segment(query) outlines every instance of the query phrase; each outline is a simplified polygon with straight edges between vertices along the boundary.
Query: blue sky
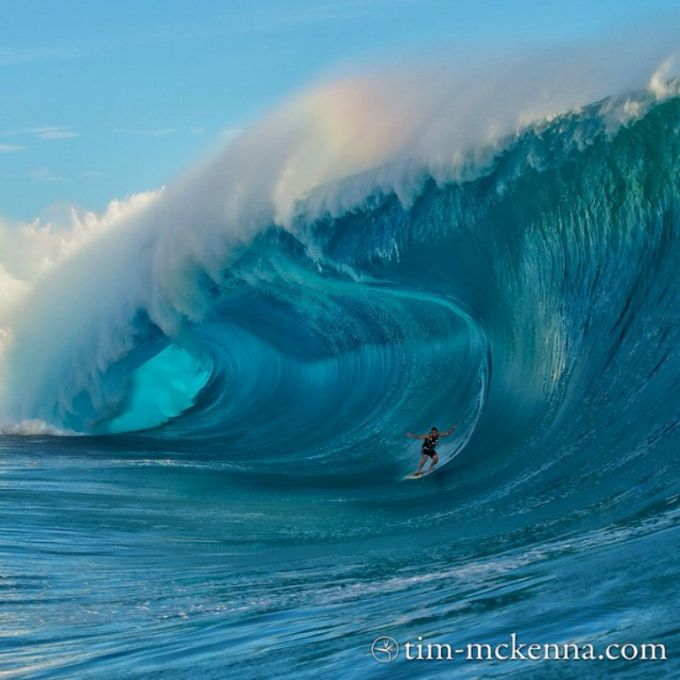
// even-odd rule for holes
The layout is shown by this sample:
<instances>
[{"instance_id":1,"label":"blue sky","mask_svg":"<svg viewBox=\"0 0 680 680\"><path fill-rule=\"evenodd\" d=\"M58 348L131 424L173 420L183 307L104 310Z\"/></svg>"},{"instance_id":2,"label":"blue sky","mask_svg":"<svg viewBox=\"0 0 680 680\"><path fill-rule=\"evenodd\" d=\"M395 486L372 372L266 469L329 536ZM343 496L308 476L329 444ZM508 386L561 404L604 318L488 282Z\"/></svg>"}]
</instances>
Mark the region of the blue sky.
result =
<instances>
[{"instance_id":1,"label":"blue sky","mask_svg":"<svg viewBox=\"0 0 680 680\"><path fill-rule=\"evenodd\" d=\"M0 1L0 217L27 220L69 203L100 210L112 199L160 186L291 92L337 68L360 68L362 64L435 54L465 45L482 50L499 44L508 45L568 40L615 31L638 22L663 24L677 19L677 0L319 0L179 1L119 0L109 3L80 0Z\"/></svg>"}]
</instances>

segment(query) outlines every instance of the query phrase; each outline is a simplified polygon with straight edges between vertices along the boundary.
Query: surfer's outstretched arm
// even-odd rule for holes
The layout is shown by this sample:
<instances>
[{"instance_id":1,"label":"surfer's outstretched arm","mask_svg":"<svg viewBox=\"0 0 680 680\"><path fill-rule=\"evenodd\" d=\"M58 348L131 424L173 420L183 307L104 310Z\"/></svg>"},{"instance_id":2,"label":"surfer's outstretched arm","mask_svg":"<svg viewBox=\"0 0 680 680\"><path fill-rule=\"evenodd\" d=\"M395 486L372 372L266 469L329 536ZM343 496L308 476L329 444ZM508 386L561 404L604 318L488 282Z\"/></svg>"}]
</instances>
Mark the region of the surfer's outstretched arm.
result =
<instances>
[{"instance_id":1,"label":"surfer's outstretched arm","mask_svg":"<svg viewBox=\"0 0 680 680\"><path fill-rule=\"evenodd\" d=\"M426 437L426 435L420 435L413 433L407 432L406 435L406 437L414 439L425 439Z\"/></svg>"},{"instance_id":2,"label":"surfer's outstretched arm","mask_svg":"<svg viewBox=\"0 0 680 680\"><path fill-rule=\"evenodd\" d=\"M439 434L440 438L443 437L449 436L450 435L457 429L457 425L454 425L447 431Z\"/></svg>"}]
</instances>

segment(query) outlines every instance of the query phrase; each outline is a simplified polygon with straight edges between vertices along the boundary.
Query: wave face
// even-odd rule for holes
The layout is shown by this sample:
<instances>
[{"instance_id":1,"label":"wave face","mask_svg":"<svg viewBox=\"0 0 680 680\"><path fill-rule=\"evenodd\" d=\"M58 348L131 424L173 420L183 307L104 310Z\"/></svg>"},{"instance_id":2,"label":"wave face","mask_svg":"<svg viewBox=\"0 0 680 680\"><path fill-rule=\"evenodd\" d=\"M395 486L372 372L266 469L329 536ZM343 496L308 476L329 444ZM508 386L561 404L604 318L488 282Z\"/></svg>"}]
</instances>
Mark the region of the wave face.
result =
<instances>
[{"instance_id":1,"label":"wave face","mask_svg":"<svg viewBox=\"0 0 680 680\"><path fill-rule=\"evenodd\" d=\"M293 673L370 674L375 664L365 652L379 632L402 638L494 640L517 628L535 640L583 639L679 643L670 580L679 576L668 546L677 543L680 355L680 97L644 94L626 102L636 115L613 129L605 112L625 106L610 99L511 135L474 173L447 182L422 173L407 201L392 191L376 188L347 210L332 210L311 191L283 225L266 215L268 226L213 248L214 261L186 256L163 287L167 297L134 297L131 282L111 276L95 293L107 315L118 300L115 337L72 282L62 284L71 304L93 309L51 349L44 322L16 323L4 399L5 431L22 434L21 422L87 436L40 440L53 459L75 455L76 479L86 487L108 473L114 518L82 517L79 530L97 520L113 531L113 543L138 549L149 572L114 574L109 552L87 531L98 568L92 581L120 578L120 589L87 615L98 625L128 596L136 603L130 619L149 626L148 648L134 658L149 672L170 663L187 672L221 667L228 649L243 651L231 666L255 677L273 671L284 647ZM426 481L401 482L418 461L418 445L403 438L405 430L441 429L458 422L457 435L441 442L442 468ZM110 651L124 645L125 628L120 621L107 629L110 641L88 657L94 668L124 674L125 666ZM180 505L185 509L169 520L173 555L134 528ZM133 246L149 267L135 275L134 291L157 269L141 213ZM100 269L121 256L112 237L104 249L84 249L76 256ZM65 673L76 667L77 632L54 657ZM54 522L67 522L65 504L90 505L72 489L53 493L63 500ZM33 440L5 437L3 446L24 461ZM253 660L254 639L275 640ZM646 669L634 663L619 670L634 678ZM180 654L172 625L187 633ZM522 668L510 665L487 672L521 674ZM170 660L150 652L166 643ZM55 320L47 305L33 317ZM405 662L393 671L408 676Z\"/></svg>"}]
</instances>

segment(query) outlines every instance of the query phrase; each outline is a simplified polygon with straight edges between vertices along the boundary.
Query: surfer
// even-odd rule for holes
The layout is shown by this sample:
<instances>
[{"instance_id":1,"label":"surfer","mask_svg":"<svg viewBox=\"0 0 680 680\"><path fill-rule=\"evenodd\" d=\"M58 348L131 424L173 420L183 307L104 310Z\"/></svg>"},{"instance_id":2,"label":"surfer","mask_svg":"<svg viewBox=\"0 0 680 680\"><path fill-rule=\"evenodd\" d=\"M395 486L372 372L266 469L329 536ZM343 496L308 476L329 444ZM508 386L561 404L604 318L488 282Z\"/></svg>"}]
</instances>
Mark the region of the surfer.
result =
<instances>
[{"instance_id":1,"label":"surfer","mask_svg":"<svg viewBox=\"0 0 680 680\"><path fill-rule=\"evenodd\" d=\"M410 438L423 440L422 449L422 454L418 468L413 476L420 476L423 474L422 469L429 457L432 461L427 471L429 473L438 462L438 456L436 450L436 446L439 439L451 435L458 426L454 424L448 431L440 433L436 427L432 427L430 433L421 435L406 432L406 436Z\"/></svg>"}]
</instances>

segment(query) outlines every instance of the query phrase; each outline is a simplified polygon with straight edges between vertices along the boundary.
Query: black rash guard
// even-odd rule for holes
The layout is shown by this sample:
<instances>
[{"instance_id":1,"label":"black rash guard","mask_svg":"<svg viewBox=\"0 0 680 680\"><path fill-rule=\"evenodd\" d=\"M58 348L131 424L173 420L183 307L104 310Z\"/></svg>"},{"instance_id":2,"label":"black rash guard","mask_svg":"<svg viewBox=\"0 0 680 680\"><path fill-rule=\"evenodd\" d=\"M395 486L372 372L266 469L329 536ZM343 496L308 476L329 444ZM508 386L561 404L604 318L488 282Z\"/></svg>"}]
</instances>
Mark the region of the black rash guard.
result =
<instances>
[{"instance_id":1,"label":"black rash guard","mask_svg":"<svg viewBox=\"0 0 680 680\"><path fill-rule=\"evenodd\" d=\"M422 454L432 457L437 454L435 448L439 438L439 434L431 434L427 435L423 441L422 448Z\"/></svg>"}]
</instances>

